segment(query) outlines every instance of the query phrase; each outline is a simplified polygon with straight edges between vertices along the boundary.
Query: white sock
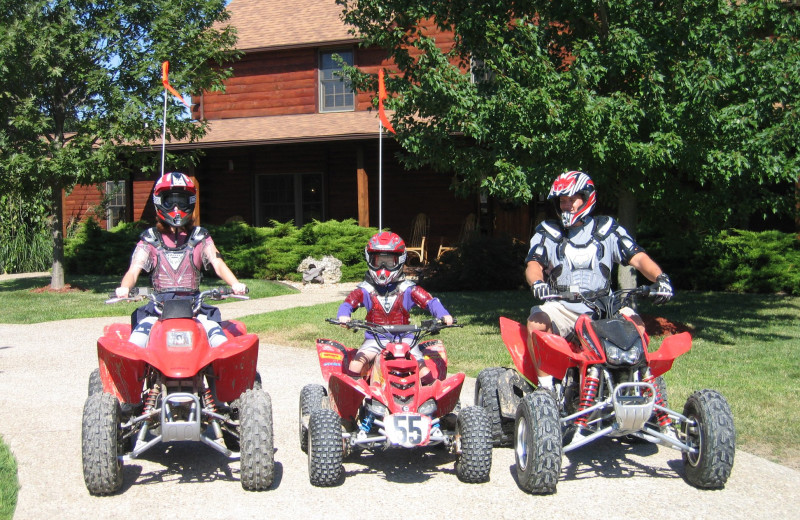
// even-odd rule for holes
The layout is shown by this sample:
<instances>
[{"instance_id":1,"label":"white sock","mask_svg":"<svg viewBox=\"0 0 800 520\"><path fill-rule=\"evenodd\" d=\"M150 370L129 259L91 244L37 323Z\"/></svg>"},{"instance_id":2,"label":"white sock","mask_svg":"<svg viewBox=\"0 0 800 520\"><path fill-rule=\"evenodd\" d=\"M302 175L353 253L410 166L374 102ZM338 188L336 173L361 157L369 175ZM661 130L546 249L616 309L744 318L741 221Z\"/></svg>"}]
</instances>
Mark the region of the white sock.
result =
<instances>
[{"instance_id":1,"label":"white sock","mask_svg":"<svg viewBox=\"0 0 800 520\"><path fill-rule=\"evenodd\" d=\"M553 387L553 377L548 375L548 376L538 376L539 386L543 388L552 389Z\"/></svg>"}]
</instances>

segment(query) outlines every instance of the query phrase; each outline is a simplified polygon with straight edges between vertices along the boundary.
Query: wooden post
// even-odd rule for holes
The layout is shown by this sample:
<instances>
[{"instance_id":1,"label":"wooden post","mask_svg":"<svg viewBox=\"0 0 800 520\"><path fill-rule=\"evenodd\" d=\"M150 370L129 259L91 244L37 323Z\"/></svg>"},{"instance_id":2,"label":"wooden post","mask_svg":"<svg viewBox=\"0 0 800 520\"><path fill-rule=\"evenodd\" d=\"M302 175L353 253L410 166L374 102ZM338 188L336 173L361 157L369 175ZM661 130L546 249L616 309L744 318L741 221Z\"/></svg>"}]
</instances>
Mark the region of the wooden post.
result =
<instances>
[{"instance_id":1,"label":"wooden post","mask_svg":"<svg viewBox=\"0 0 800 520\"><path fill-rule=\"evenodd\" d=\"M357 186L358 208L358 224L362 227L369 227L370 223L369 206L368 176L364 167L364 160L363 147L359 147L357 151Z\"/></svg>"}]
</instances>

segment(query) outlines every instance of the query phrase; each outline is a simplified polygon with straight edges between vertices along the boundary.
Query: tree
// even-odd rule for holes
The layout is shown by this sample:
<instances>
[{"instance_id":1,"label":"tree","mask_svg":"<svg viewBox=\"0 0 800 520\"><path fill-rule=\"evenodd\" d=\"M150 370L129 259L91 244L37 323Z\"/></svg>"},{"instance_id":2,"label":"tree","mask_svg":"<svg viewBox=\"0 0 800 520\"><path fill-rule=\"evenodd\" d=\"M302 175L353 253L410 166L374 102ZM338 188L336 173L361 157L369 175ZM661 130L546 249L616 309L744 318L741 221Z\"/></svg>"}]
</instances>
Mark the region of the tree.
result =
<instances>
[{"instance_id":1,"label":"tree","mask_svg":"<svg viewBox=\"0 0 800 520\"><path fill-rule=\"evenodd\" d=\"M443 171L456 172L461 191L482 190L497 197L528 202L535 192L546 192L554 175L572 168L590 172L605 203L616 200L627 228L636 231L637 202L648 222L685 232L687 226L713 230L747 220L749 216L792 209L792 181L798 178L797 138L800 133L800 43L800 12L789 3L769 0L656 2L640 0L600 1L497 0L489 3L460 0L336 0L344 8L343 18L367 44L385 48L392 63L386 85L394 97L388 101L404 161L410 168L426 164ZM374 77L352 68L347 71L358 90L376 90ZM436 46L430 27L453 33L453 44Z\"/></svg>"},{"instance_id":2,"label":"tree","mask_svg":"<svg viewBox=\"0 0 800 520\"><path fill-rule=\"evenodd\" d=\"M0 111L0 188L47 200L50 215L54 247L51 287L60 289L64 285L61 193L76 186L121 177L131 168L156 167L152 158L136 153L136 149L160 141L163 113L162 61L170 61L170 83L183 92L219 89L230 71L220 65L231 58L236 36L232 28L219 25L228 18L224 0L172 2L168 0L0 0ZM196 139L204 134L206 126L182 116L183 106L168 103L167 125L169 139Z\"/></svg>"}]
</instances>

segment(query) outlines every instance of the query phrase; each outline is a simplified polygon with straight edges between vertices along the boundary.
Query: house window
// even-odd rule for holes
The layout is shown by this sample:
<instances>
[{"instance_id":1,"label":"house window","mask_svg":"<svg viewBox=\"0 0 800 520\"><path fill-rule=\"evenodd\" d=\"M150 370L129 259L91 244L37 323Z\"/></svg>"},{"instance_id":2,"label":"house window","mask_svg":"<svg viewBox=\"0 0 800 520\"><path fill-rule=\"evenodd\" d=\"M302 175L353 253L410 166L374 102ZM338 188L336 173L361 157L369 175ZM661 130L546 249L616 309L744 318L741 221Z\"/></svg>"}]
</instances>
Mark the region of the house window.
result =
<instances>
[{"instance_id":1,"label":"house window","mask_svg":"<svg viewBox=\"0 0 800 520\"><path fill-rule=\"evenodd\" d=\"M105 185L106 217L107 229L111 229L121 222L125 222L126 208L126 181L107 181Z\"/></svg>"},{"instance_id":2,"label":"house window","mask_svg":"<svg viewBox=\"0 0 800 520\"><path fill-rule=\"evenodd\" d=\"M259 226L266 226L273 220L280 222L293 221L298 227L315 220L323 220L325 214L323 177L321 173L299 173L295 174L261 175L256 178L256 197L257 213L256 218Z\"/></svg>"},{"instance_id":3,"label":"house window","mask_svg":"<svg viewBox=\"0 0 800 520\"><path fill-rule=\"evenodd\" d=\"M353 65L353 50L341 49L320 52L319 79L320 101L319 99L320 112L350 111L354 110L354 94L350 83L340 76L341 68L332 56L339 55L347 65Z\"/></svg>"},{"instance_id":4,"label":"house window","mask_svg":"<svg viewBox=\"0 0 800 520\"><path fill-rule=\"evenodd\" d=\"M487 83L494 80L494 72L485 66L485 60L473 57L470 60L470 66L471 82L475 84Z\"/></svg>"}]
</instances>

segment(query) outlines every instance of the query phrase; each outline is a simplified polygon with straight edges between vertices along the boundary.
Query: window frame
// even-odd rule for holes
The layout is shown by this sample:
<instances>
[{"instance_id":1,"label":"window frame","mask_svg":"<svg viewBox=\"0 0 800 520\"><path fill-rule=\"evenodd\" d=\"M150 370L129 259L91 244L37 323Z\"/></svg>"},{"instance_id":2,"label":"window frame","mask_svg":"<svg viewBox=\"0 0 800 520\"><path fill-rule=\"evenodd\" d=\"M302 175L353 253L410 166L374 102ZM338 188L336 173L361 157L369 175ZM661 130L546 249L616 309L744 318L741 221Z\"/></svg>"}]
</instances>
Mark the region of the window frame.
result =
<instances>
[{"instance_id":1,"label":"window frame","mask_svg":"<svg viewBox=\"0 0 800 520\"><path fill-rule=\"evenodd\" d=\"M329 79L324 77L326 71L334 72L342 69L339 67L334 69L328 68L323 68L323 61L327 56L333 62L333 55L348 52L351 57L351 61L350 65L355 65L355 49L352 47L339 47L333 48L319 49L318 54L317 79L318 99L318 111L321 113L329 113L355 111L357 103L357 94L350 84L342 78L333 77ZM326 95L325 85L334 84L338 81L342 83L344 92L340 94L334 92L333 97L342 96L348 96L348 91L352 101L349 105L334 106L330 107L325 103Z\"/></svg>"}]
</instances>

